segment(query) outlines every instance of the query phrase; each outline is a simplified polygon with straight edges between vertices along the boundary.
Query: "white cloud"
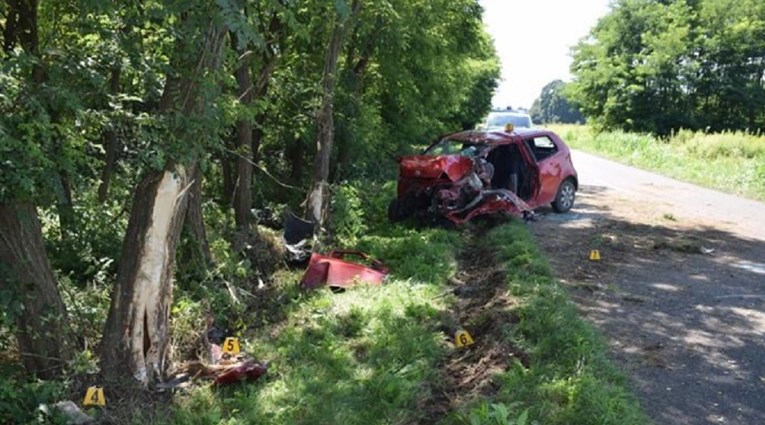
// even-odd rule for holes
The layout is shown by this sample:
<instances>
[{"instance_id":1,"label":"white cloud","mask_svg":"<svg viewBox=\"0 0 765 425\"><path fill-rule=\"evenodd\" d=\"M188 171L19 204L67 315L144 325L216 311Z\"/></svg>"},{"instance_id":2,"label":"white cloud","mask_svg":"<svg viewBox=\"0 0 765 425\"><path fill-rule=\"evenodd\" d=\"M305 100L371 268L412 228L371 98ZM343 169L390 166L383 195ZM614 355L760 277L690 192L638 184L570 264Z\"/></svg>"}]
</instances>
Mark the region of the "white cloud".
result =
<instances>
[{"instance_id":1,"label":"white cloud","mask_svg":"<svg viewBox=\"0 0 765 425\"><path fill-rule=\"evenodd\" d=\"M529 107L539 95L543 86L555 79L570 80L569 66L571 62L570 49L581 38L587 35L597 20L608 12L609 0L479 0L484 9L484 19L487 29L494 39L496 48L502 64L502 79L493 99L494 106Z\"/></svg>"}]
</instances>

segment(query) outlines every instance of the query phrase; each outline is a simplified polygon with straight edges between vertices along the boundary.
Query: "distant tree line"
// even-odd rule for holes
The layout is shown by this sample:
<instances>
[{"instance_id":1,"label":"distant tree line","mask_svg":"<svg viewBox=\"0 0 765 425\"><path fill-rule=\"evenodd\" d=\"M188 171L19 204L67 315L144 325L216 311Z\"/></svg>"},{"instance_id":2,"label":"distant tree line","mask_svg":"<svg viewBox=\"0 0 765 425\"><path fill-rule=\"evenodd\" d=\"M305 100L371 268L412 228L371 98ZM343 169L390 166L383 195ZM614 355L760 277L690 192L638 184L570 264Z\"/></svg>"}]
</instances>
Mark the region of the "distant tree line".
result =
<instances>
[{"instance_id":1,"label":"distant tree line","mask_svg":"<svg viewBox=\"0 0 765 425\"><path fill-rule=\"evenodd\" d=\"M717 131L728 129L759 131L765 130L765 2L760 0L618 0L612 3L612 9L573 50L572 72L575 77L569 91L571 99L577 103L588 119L598 127L650 132L664 135L681 128Z\"/></svg>"},{"instance_id":2,"label":"distant tree line","mask_svg":"<svg viewBox=\"0 0 765 425\"><path fill-rule=\"evenodd\" d=\"M584 123L585 119L577 107L569 101L566 91L567 84L561 80L554 80L543 87L540 95L533 103L529 112L534 123Z\"/></svg>"}]
</instances>

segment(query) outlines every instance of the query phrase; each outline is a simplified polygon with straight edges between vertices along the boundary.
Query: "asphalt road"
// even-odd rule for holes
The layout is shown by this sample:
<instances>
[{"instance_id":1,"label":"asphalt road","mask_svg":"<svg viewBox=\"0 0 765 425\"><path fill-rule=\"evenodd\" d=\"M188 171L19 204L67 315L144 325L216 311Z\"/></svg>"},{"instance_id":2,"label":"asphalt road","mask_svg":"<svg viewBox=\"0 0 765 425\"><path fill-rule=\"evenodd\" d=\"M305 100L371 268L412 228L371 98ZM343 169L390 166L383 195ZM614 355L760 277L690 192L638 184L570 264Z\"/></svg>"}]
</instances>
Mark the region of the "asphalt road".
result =
<instances>
[{"instance_id":1,"label":"asphalt road","mask_svg":"<svg viewBox=\"0 0 765 425\"><path fill-rule=\"evenodd\" d=\"M648 415L658 424L765 424L765 204L685 183L576 151L571 154L580 177L580 189L575 207L570 213L559 215L544 210L540 221L532 224L531 229L584 316L602 330L608 341L612 357L630 378L631 385ZM587 261L590 249L600 249L602 261Z\"/></svg>"},{"instance_id":2,"label":"asphalt road","mask_svg":"<svg viewBox=\"0 0 765 425\"><path fill-rule=\"evenodd\" d=\"M574 150L572 154L579 175L580 185L606 188L636 199L657 204L656 208L662 208L670 213L689 218L727 230L741 236L765 242L765 204L763 203L690 184L608 160L597 156Z\"/></svg>"}]
</instances>

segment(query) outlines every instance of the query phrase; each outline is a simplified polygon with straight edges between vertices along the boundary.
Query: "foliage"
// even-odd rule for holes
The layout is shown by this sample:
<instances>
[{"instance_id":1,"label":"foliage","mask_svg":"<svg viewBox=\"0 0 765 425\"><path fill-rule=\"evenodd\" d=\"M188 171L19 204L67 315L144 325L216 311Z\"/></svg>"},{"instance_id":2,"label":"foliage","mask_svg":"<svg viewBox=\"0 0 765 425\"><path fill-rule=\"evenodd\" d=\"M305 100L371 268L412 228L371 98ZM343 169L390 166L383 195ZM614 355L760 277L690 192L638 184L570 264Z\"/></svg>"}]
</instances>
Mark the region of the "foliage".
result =
<instances>
[{"instance_id":1,"label":"foliage","mask_svg":"<svg viewBox=\"0 0 765 425\"><path fill-rule=\"evenodd\" d=\"M9 424L42 423L65 424L66 420L56 417L50 417L40 409L41 405L58 401L64 393L64 383L53 381L27 381L14 376L0 380L0 422ZM1 375L7 375L6 371L0 369Z\"/></svg>"},{"instance_id":2,"label":"foliage","mask_svg":"<svg viewBox=\"0 0 765 425\"><path fill-rule=\"evenodd\" d=\"M459 416L463 423L467 425L526 425L528 422L528 410L524 410L515 420L511 419L512 411L509 407L502 403L489 403L485 401L478 406L470 410L468 414Z\"/></svg>"},{"instance_id":3,"label":"foliage","mask_svg":"<svg viewBox=\"0 0 765 425\"><path fill-rule=\"evenodd\" d=\"M762 77L765 66L765 4L756 0L683 0L664 2L649 0L621 0L614 3L611 10L574 49L572 73L576 76L569 94L594 125L602 129L619 129L667 135L682 128L694 130L707 129L715 131L765 129L765 88Z\"/></svg>"},{"instance_id":4,"label":"foliage","mask_svg":"<svg viewBox=\"0 0 765 425\"><path fill-rule=\"evenodd\" d=\"M733 132L709 133L698 131L682 130L664 139L645 134L616 131L595 133L587 126L560 126L554 128L572 147L604 155L635 166L656 171L669 176L720 190L765 201L765 136L737 131Z\"/></svg>"},{"instance_id":5,"label":"foliage","mask_svg":"<svg viewBox=\"0 0 765 425\"><path fill-rule=\"evenodd\" d=\"M566 88L567 84L560 80L554 80L543 87L540 96L534 102L529 112L534 123L580 123L584 122L584 118L577 108L571 104L567 97Z\"/></svg>"}]
</instances>

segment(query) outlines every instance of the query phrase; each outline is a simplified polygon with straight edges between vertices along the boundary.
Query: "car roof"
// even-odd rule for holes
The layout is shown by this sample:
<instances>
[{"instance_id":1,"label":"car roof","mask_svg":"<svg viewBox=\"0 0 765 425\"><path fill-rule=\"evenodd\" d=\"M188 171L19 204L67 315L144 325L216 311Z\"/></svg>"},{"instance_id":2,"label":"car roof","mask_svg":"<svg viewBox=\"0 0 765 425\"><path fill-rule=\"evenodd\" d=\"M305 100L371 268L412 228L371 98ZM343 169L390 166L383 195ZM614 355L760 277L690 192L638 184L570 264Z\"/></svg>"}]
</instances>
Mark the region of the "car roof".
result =
<instances>
[{"instance_id":1,"label":"car roof","mask_svg":"<svg viewBox=\"0 0 765 425\"><path fill-rule=\"evenodd\" d=\"M441 138L453 140L468 141L472 143L485 143L489 144L498 143L505 143L517 141L521 138L525 138L531 136L540 136L553 134L550 130L539 128L515 128L513 132L508 133L503 131L470 130L449 134Z\"/></svg>"},{"instance_id":2,"label":"car roof","mask_svg":"<svg viewBox=\"0 0 765 425\"><path fill-rule=\"evenodd\" d=\"M488 114L498 114L509 115L524 116L529 116L529 114L521 111L503 110L493 110Z\"/></svg>"}]
</instances>

